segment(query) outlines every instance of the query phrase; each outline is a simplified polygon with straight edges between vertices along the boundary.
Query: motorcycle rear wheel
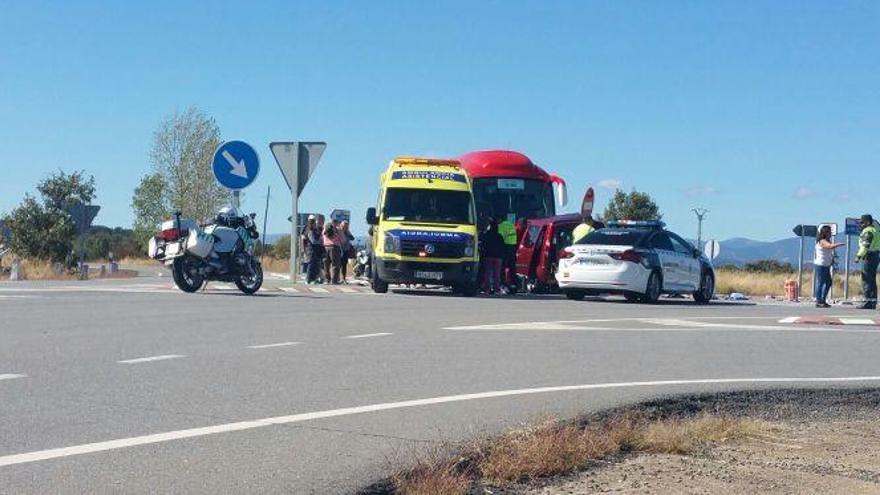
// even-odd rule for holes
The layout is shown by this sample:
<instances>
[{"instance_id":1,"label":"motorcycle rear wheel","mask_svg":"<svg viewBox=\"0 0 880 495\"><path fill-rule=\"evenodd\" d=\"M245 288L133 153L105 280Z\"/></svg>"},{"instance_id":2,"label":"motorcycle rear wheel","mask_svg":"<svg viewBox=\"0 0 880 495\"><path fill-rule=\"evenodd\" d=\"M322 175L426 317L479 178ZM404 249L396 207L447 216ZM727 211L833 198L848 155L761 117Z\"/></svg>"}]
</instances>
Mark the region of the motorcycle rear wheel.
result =
<instances>
[{"instance_id":1,"label":"motorcycle rear wheel","mask_svg":"<svg viewBox=\"0 0 880 495\"><path fill-rule=\"evenodd\" d=\"M205 281L203 276L198 273L196 264L194 259L188 255L176 258L173 263L172 268L173 279L177 287L184 292L191 293L198 291L203 285Z\"/></svg>"}]
</instances>

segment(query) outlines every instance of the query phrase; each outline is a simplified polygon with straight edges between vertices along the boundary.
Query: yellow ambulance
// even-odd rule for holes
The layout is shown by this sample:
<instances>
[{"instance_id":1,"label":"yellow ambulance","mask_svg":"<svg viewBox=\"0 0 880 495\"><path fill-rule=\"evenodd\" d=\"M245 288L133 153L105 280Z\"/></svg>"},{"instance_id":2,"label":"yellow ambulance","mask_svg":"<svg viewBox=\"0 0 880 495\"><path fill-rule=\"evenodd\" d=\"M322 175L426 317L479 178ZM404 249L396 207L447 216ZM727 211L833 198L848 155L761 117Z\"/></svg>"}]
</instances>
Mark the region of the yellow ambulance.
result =
<instances>
[{"instance_id":1,"label":"yellow ambulance","mask_svg":"<svg viewBox=\"0 0 880 495\"><path fill-rule=\"evenodd\" d=\"M372 226L370 279L373 290L378 293L386 293L390 284L424 284L448 286L458 293L468 296L477 294L478 253L476 217L471 182L458 161L410 157L398 157L391 161L388 168L380 177L380 189L377 208L368 208L366 222Z\"/></svg>"}]
</instances>

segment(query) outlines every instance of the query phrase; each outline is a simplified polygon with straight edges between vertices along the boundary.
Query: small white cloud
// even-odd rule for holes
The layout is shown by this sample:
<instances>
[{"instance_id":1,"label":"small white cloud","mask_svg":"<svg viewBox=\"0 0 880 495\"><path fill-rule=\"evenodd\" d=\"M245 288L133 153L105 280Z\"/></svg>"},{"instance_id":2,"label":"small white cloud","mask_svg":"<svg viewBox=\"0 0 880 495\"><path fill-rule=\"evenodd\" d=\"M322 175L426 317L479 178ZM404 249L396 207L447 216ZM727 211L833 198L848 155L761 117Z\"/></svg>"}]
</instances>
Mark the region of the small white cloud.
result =
<instances>
[{"instance_id":1,"label":"small white cloud","mask_svg":"<svg viewBox=\"0 0 880 495\"><path fill-rule=\"evenodd\" d=\"M794 197L797 199L805 199L813 197L817 194L814 190L807 187L801 186L794 193Z\"/></svg>"},{"instance_id":2,"label":"small white cloud","mask_svg":"<svg viewBox=\"0 0 880 495\"><path fill-rule=\"evenodd\" d=\"M840 193L835 196L834 199L835 202L849 202L853 200L853 196L849 193Z\"/></svg>"},{"instance_id":3,"label":"small white cloud","mask_svg":"<svg viewBox=\"0 0 880 495\"><path fill-rule=\"evenodd\" d=\"M622 188L623 182L619 179L609 178L598 181L597 185L602 188L614 191Z\"/></svg>"},{"instance_id":4,"label":"small white cloud","mask_svg":"<svg viewBox=\"0 0 880 495\"><path fill-rule=\"evenodd\" d=\"M702 196L709 195L716 193L717 189L713 186L703 185L699 185L688 188L685 192L687 196L692 197Z\"/></svg>"}]
</instances>

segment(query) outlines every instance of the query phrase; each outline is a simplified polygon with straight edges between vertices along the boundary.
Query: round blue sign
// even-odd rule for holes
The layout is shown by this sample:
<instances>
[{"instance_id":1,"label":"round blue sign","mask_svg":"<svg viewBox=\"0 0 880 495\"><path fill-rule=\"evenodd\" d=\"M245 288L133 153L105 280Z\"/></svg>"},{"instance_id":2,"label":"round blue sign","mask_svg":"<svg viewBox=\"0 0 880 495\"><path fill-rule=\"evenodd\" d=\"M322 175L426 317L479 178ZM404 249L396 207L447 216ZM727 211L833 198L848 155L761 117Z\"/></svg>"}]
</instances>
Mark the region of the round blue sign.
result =
<instances>
[{"instance_id":1,"label":"round blue sign","mask_svg":"<svg viewBox=\"0 0 880 495\"><path fill-rule=\"evenodd\" d=\"M222 143L215 152L212 166L214 175L219 183L226 188L233 190L243 189L252 184L259 172L259 159L255 150L249 145L242 141L230 141Z\"/></svg>"}]
</instances>

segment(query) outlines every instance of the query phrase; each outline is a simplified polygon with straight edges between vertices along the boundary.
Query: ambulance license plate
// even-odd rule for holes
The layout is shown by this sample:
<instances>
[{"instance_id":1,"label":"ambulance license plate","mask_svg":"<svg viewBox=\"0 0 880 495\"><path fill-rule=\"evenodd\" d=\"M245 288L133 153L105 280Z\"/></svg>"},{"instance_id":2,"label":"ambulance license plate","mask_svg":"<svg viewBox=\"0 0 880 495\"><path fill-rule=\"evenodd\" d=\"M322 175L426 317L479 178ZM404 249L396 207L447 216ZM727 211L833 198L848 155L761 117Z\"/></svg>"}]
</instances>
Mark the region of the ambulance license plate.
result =
<instances>
[{"instance_id":1,"label":"ambulance license plate","mask_svg":"<svg viewBox=\"0 0 880 495\"><path fill-rule=\"evenodd\" d=\"M415 271L415 277L419 279L442 280L443 278L443 272L419 271Z\"/></svg>"}]
</instances>

